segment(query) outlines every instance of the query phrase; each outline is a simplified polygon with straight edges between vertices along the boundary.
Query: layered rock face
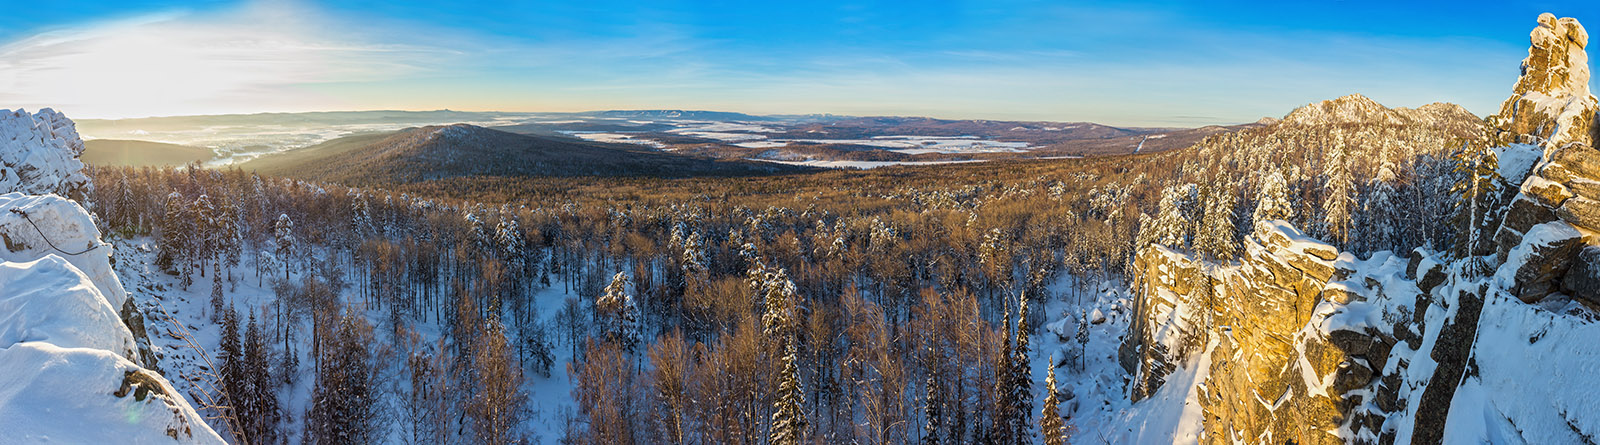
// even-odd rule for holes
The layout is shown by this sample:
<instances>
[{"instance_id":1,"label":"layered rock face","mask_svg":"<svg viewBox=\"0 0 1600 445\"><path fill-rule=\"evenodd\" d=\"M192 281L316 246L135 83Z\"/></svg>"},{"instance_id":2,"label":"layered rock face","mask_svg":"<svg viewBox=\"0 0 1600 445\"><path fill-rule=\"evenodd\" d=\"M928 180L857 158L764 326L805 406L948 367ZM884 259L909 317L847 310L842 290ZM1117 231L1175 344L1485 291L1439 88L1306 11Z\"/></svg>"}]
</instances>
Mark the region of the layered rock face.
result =
<instances>
[{"instance_id":1,"label":"layered rock face","mask_svg":"<svg viewBox=\"0 0 1600 445\"><path fill-rule=\"evenodd\" d=\"M1124 366L1136 375L1131 390L1135 400L1148 396L1179 366L1208 366L1200 403L1206 418L1204 441L1210 443L1250 442L1343 443L1343 438L1363 433L1375 438L1382 416L1364 416L1356 409L1380 392L1378 376L1397 341L1366 302L1374 299L1413 301L1421 292L1404 277L1405 263L1387 254L1362 263L1326 244L1305 236L1285 222L1259 225L1245 243L1245 252L1237 265L1219 266L1155 245L1138 254L1140 303L1137 308L1135 333L1123 347ZM1387 406L1395 404L1391 390Z\"/></svg>"}]
</instances>

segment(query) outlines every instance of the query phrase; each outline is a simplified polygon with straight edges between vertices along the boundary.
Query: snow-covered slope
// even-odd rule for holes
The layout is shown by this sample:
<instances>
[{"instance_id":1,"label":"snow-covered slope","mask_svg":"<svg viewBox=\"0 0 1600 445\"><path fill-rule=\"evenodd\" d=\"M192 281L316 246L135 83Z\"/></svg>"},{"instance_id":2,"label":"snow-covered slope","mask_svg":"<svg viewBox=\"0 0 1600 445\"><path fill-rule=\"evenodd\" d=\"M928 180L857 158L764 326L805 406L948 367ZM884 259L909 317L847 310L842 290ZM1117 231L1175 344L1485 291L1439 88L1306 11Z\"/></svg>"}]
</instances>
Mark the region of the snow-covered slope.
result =
<instances>
[{"instance_id":1,"label":"snow-covered slope","mask_svg":"<svg viewBox=\"0 0 1600 445\"><path fill-rule=\"evenodd\" d=\"M132 333L118 314L127 296L110 263L111 245L102 242L92 218L82 206L55 193L72 193L88 185L77 157L83 148L70 120L48 109L35 113L0 111L0 257L0 442L117 443L222 443L221 439L165 378L136 364L141 358Z\"/></svg>"},{"instance_id":2,"label":"snow-covered slope","mask_svg":"<svg viewBox=\"0 0 1600 445\"><path fill-rule=\"evenodd\" d=\"M0 347L26 342L45 342L61 347L101 349L132 359L137 354L132 336L119 318L116 310L108 304L98 288L79 270L57 255L50 255L28 263L0 262L0 288L6 291L0 295Z\"/></svg>"},{"instance_id":3,"label":"snow-covered slope","mask_svg":"<svg viewBox=\"0 0 1600 445\"><path fill-rule=\"evenodd\" d=\"M117 443L218 443L222 441L162 376L144 369L128 358L135 356L133 337L94 285L83 273L55 254L28 263L0 262L0 361L0 442Z\"/></svg>"}]
</instances>

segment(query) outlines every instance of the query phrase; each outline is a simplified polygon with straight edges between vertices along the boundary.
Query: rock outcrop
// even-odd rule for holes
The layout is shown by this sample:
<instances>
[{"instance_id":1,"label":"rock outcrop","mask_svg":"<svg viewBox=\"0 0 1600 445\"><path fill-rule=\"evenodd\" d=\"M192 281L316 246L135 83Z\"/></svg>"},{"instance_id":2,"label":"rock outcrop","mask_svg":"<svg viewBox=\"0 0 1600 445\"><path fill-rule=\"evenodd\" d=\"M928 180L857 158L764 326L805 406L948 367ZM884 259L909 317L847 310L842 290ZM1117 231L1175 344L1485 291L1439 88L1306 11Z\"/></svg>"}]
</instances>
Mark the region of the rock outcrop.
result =
<instances>
[{"instance_id":1,"label":"rock outcrop","mask_svg":"<svg viewBox=\"0 0 1600 445\"><path fill-rule=\"evenodd\" d=\"M1584 245L1600 244L1595 232L1600 231L1600 152L1593 148L1597 102L1587 86L1590 76L1585 49L1588 34L1575 19L1541 15L1532 34L1529 55L1522 63L1522 73L1499 114L1489 119L1496 125L1494 141L1513 145L1521 143L1538 144L1544 154L1522 181L1495 238L1498 257L1503 264L1502 283L1524 302L1536 302L1562 290L1600 308L1600 296L1593 287L1581 285L1587 277L1566 278L1567 271L1574 270L1575 262L1597 257L1576 255ZM1600 269L1600 265L1576 264L1578 271ZM1568 281L1579 285L1574 289L1563 286Z\"/></svg>"},{"instance_id":2,"label":"rock outcrop","mask_svg":"<svg viewBox=\"0 0 1600 445\"><path fill-rule=\"evenodd\" d=\"M1531 33L1529 55L1522 63L1522 70L1511 97L1504 102L1499 113L1491 119L1500 128L1495 140L1500 144L1519 143L1541 144L1552 150L1576 143L1592 146L1595 136L1593 125L1596 111L1596 99L1589 90L1590 73L1585 49L1588 39L1587 30L1573 18L1558 18L1546 12L1538 17L1538 26Z\"/></svg>"},{"instance_id":3,"label":"rock outcrop","mask_svg":"<svg viewBox=\"0 0 1600 445\"><path fill-rule=\"evenodd\" d=\"M58 112L47 108L34 113L0 109L0 147L5 147L0 152L0 191L13 191L36 195L53 193L73 197L88 185L89 179L82 171L84 166L78 158L84 150L84 144L77 132L75 123Z\"/></svg>"},{"instance_id":4,"label":"rock outcrop","mask_svg":"<svg viewBox=\"0 0 1600 445\"><path fill-rule=\"evenodd\" d=\"M1283 221L1259 225L1245 243L1245 251L1237 264L1217 265L1155 245L1137 255L1139 302L1133 336L1123 345L1124 366L1135 374L1130 393L1137 400L1154 392L1177 367L1209 362L1200 402L1206 418L1204 443L1250 442L1343 443L1345 436L1360 435L1376 438L1383 419L1380 409L1356 409L1376 405L1380 375L1397 340L1382 318L1390 304L1376 305L1369 300L1413 302L1421 292L1404 277L1407 263L1388 253L1358 265L1354 257L1304 235ZM1197 354L1209 354L1209 360L1195 360ZM1386 404L1393 408L1392 390Z\"/></svg>"}]
</instances>

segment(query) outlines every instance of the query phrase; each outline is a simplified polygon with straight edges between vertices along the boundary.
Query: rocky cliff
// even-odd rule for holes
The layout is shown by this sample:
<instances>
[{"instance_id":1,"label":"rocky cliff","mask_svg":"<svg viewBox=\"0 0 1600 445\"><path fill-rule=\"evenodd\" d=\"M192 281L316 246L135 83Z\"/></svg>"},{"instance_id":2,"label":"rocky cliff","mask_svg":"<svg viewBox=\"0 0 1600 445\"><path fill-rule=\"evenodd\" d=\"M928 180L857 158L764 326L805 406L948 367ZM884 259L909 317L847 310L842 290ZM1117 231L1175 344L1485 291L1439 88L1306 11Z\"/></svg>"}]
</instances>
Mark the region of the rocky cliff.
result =
<instances>
[{"instance_id":1,"label":"rocky cliff","mask_svg":"<svg viewBox=\"0 0 1600 445\"><path fill-rule=\"evenodd\" d=\"M1394 408L1394 392L1388 390L1379 402L1379 376L1398 340L1412 338L1412 332L1395 332L1387 321L1406 318L1421 292L1406 275L1408 261L1383 252L1364 261L1305 235L1282 221L1258 226L1245 242L1245 252L1237 263L1217 265L1156 245L1140 253L1135 263L1139 270L1135 333L1121 350L1124 367L1135 373L1131 392L1135 400L1149 395L1179 366L1206 364L1207 377L1201 390L1207 442L1341 443L1344 437L1369 437L1376 441L1382 418L1382 409L1355 410L1370 405Z\"/></svg>"},{"instance_id":2,"label":"rocky cliff","mask_svg":"<svg viewBox=\"0 0 1600 445\"><path fill-rule=\"evenodd\" d=\"M1588 91L1587 34L1577 20L1540 15L1520 77L1489 131L1511 199L1491 221L1502 221L1477 257L1450 259L1448 254L1420 249L1405 256L1380 251L1363 260L1305 235L1284 221L1256 225L1239 260L1218 264L1160 246L1147 247L1136 256L1136 319L1120 352L1123 365L1133 375L1128 392L1136 400L1154 393L1176 369L1198 367L1205 443L1593 443L1600 434L1600 390L1572 383L1600 368L1600 357L1590 335L1600 335L1600 153L1595 148L1596 99ZM1376 115L1386 120L1405 119L1402 113L1381 113L1361 99L1348 97L1293 112L1284 122L1340 120L1340 116Z\"/></svg>"}]
</instances>

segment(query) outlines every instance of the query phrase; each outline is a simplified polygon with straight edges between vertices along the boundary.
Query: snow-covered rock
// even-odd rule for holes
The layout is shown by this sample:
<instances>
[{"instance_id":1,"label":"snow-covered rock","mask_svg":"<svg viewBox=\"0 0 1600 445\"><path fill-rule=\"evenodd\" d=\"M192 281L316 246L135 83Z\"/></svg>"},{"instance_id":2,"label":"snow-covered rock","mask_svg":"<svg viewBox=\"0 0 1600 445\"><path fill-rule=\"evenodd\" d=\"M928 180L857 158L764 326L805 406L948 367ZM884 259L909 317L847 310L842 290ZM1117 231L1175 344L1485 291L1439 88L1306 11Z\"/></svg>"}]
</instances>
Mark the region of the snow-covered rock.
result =
<instances>
[{"instance_id":1,"label":"snow-covered rock","mask_svg":"<svg viewBox=\"0 0 1600 445\"><path fill-rule=\"evenodd\" d=\"M0 349L24 342L44 342L66 348L88 348L110 351L129 359L137 359L133 337L96 286L83 273L59 256L52 255L28 263L0 262L0 323Z\"/></svg>"},{"instance_id":2,"label":"snow-covered rock","mask_svg":"<svg viewBox=\"0 0 1600 445\"><path fill-rule=\"evenodd\" d=\"M16 191L34 195L51 194L73 195L89 183L89 179L82 171L84 165L78 158L85 146L71 120L51 109L46 108L33 113L0 109L0 148L0 184L0 192Z\"/></svg>"},{"instance_id":3,"label":"snow-covered rock","mask_svg":"<svg viewBox=\"0 0 1600 445\"><path fill-rule=\"evenodd\" d=\"M12 443L131 444L193 443L224 443L202 418L165 379L110 351L90 348L66 348L43 342L25 342L0 349L0 421L0 442Z\"/></svg>"},{"instance_id":4,"label":"snow-covered rock","mask_svg":"<svg viewBox=\"0 0 1600 445\"><path fill-rule=\"evenodd\" d=\"M29 195L21 193L0 194L0 242L4 248L0 250L0 260L15 262L30 262L53 254L61 257L88 276L108 304L119 309L126 299L126 294L117 276L111 269L110 261L112 246L100 240L100 234L90 214L75 202L56 195Z\"/></svg>"}]
</instances>

